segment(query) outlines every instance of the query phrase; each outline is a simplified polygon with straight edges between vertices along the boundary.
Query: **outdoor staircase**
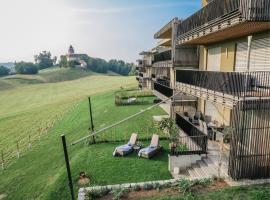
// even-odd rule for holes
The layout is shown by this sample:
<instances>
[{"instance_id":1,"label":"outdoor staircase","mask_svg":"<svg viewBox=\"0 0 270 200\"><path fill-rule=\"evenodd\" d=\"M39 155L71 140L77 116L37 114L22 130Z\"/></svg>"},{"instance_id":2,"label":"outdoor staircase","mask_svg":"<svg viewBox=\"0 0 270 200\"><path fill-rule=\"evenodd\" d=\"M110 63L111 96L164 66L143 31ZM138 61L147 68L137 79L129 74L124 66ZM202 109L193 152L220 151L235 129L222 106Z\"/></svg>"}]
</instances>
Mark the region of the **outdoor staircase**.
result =
<instances>
[{"instance_id":1,"label":"outdoor staircase","mask_svg":"<svg viewBox=\"0 0 270 200\"><path fill-rule=\"evenodd\" d=\"M184 170L181 171L179 175L175 175L174 178L178 178L195 179L211 178L214 176L218 177L219 176L218 167L218 163L213 162L210 158L206 157L202 157L202 159L200 160L198 160L189 167ZM228 176L226 172L223 171L225 170L221 167L220 177L224 178L228 178Z\"/></svg>"}]
</instances>

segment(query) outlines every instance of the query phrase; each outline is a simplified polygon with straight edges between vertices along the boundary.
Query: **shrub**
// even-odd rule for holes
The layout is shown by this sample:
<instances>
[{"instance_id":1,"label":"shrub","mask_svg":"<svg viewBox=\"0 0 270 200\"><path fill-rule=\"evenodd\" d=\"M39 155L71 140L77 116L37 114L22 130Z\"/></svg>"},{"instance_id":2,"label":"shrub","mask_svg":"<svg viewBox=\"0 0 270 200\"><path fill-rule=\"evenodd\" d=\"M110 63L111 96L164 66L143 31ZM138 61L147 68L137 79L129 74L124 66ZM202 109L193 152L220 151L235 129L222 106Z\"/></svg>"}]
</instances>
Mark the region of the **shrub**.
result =
<instances>
[{"instance_id":1,"label":"shrub","mask_svg":"<svg viewBox=\"0 0 270 200\"><path fill-rule=\"evenodd\" d=\"M147 183L143 185L143 189L145 190L149 190L153 189L153 185L148 183Z\"/></svg>"},{"instance_id":2,"label":"shrub","mask_svg":"<svg viewBox=\"0 0 270 200\"><path fill-rule=\"evenodd\" d=\"M179 181L177 182L179 190L185 194L186 192L190 192L191 187L193 186L193 182L186 179L179 179L181 180L177 180Z\"/></svg>"},{"instance_id":3,"label":"shrub","mask_svg":"<svg viewBox=\"0 0 270 200\"><path fill-rule=\"evenodd\" d=\"M36 65L30 62L26 62L20 61L22 62L15 63L15 69L17 73L22 74L36 74L38 73L38 69Z\"/></svg>"},{"instance_id":4,"label":"shrub","mask_svg":"<svg viewBox=\"0 0 270 200\"><path fill-rule=\"evenodd\" d=\"M94 190L88 193L88 197L91 199L99 198L104 196L108 194L110 191L108 188L103 188L99 190Z\"/></svg>"},{"instance_id":5,"label":"shrub","mask_svg":"<svg viewBox=\"0 0 270 200\"><path fill-rule=\"evenodd\" d=\"M140 191L141 189L140 185L136 185L133 187L133 191Z\"/></svg>"},{"instance_id":6,"label":"shrub","mask_svg":"<svg viewBox=\"0 0 270 200\"><path fill-rule=\"evenodd\" d=\"M118 189L116 190L112 190L111 192L113 196L113 200L118 200L124 196L128 193L128 189Z\"/></svg>"},{"instance_id":7,"label":"shrub","mask_svg":"<svg viewBox=\"0 0 270 200\"><path fill-rule=\"evenodd\" d=\"M10 69L3 66L0 66L0 76L5 76L9 74L10 70Z\"/></svg>"}]
</instances>

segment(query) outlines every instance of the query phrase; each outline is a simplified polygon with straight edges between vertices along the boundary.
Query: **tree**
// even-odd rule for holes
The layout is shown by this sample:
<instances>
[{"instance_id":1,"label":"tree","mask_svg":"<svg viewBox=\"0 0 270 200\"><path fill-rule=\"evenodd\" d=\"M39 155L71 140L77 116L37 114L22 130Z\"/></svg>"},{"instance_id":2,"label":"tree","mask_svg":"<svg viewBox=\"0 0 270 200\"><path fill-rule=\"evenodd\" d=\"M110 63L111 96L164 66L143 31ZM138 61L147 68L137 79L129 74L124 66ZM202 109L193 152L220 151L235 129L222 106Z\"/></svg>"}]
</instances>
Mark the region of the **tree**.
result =
<instances>
[{"instance_id":1,"label":"tree","mask_svg":"<svg viewBox=\"0 0 270 200\"><path fill-rule=\"evenodd\" d=\"M43 69L48 68L53 66L56 61L54 56L54 58L51 58L51 53L46 51L43 51L37 55L34 56L35 61L39 69Z\"/></svg>"},{"instance_id":2,"label":"tree","mask_svg":"<svg viewBox=\"0 0 270 200\"><path fill-rule=\"evenodd\" d=\"M63 67L68 67L68 64L66 56L62 56L64 55L60 56L59 66L60 68Z\"/></svg>"},{"instance_id":3,"label":"tree","mask_svg":"<svg viewBox=\"0 0 270 200\"><path fill-rule=\"evenodd\" d=\"M159 123L159 129L166 132L169 135L170 139L174 140L174 139L178 137L178 131L176 126L173 120L174 119L169 118L166 118L162 119Z\"/></svg>"},{"instance_id":4,"label":"tree","mask_svg":"<svg viewBox=\"0 0 270 200\"><path fill-rule=\"evenodd\" d=\"M72 60L67 62L67 67L71 68L75 68L77 64L78 65L80 63L77 62Z\"/></svg>"},{"instance_id":5,"label":"tree","mask_svg":"<svg viewBox=\"0 0 270 200\"><path fill-rule=\"evenodd\" d=\"M0 66L0 76L4 76L9 75L10 69L6 67L2 66Z\"/></svg>"},{"instance_id":6,"label":"tree","mask_svg":"<svg viewBox=\"0 0 270 200\"><path fill-rule=\"evenodd\" d=\"M33 63L29 62L25 62L21 61L22 62L15 63L15 69L17 73L22 74L36 74L38 73L38 69L36 65Z\"/></svg>"}]
</instances>

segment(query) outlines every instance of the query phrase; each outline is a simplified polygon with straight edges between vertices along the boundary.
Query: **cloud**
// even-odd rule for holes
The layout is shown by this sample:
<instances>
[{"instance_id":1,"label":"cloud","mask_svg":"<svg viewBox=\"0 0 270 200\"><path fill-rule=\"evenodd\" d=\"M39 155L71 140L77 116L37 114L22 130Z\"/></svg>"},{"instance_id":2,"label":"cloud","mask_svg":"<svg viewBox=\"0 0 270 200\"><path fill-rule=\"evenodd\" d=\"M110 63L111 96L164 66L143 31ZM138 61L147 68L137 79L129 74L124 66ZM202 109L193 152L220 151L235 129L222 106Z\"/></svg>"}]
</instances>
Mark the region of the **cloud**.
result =
<instances>
[{"instance_id":1,"label":"cloud","mask_svg":"<svg viewBox=\"0 0 270 200\"><path fill-rule=\"evenodd\" d=\"M182 6L180 7L191 6L196 6L197 4L197 2L179 2L175 3L171 3L155 4L136 6L117 7L98 8L70 8L75 12L76 12L88 14L113 14L129 12L136 11L143 11L149 9L153 9L166 8L175 7Z\"/></svg>"}]
</instances>

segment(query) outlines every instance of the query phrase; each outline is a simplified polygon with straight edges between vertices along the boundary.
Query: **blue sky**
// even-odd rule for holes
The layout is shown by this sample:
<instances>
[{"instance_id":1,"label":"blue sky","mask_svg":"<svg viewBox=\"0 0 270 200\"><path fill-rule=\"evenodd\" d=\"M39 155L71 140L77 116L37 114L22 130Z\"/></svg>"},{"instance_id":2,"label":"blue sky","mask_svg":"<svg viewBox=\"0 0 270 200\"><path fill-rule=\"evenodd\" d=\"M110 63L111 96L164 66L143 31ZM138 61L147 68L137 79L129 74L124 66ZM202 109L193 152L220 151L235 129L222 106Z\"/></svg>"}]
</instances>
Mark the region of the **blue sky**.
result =
<instances>
[{"instance_id":1,"label":"blue sky","mask_svg":"<svg viewBox=\"0 0 270 200\"><path fill-rule=\"evenodd\" d=\"M33 55L43 50L50 50L53 54L58 56L66 53L69 44L72 44L78 53L86 53L94 57L100 57L108 60L113 58L120 59L131 62L135 62L138 57L138 53L142 50L147 50L153 47L155 43L153 36L155 32L174 17L184 18L190 15L200 8L200 0L105 0L7 0L0 0L1 4L0 21L2 33L0 39L0 62L9 61L22 60L33 61Z\"/></svg>"}]
</instances>

